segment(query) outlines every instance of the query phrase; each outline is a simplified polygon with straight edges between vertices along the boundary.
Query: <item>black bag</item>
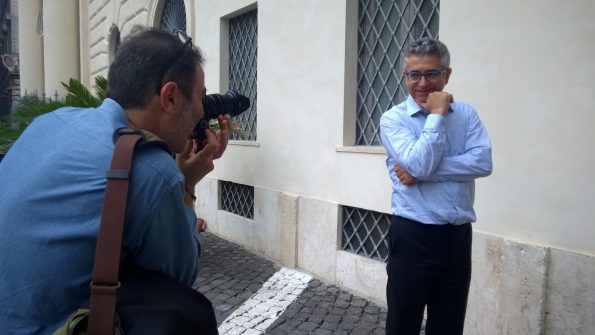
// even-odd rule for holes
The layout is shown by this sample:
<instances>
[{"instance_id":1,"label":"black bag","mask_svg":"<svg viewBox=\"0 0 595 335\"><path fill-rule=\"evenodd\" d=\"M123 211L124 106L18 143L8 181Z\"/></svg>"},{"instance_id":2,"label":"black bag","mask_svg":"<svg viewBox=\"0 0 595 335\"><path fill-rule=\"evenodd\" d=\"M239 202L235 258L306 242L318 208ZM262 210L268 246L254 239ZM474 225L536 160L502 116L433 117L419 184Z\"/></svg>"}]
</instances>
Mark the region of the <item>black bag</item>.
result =
<instances>
[{"instance_id":1,"label":"black bag","mask_svg":"<svg viewBox=\"0 0 595 335\"><path fill-rule=\"evenodd\" d=\"M126 273L121 276L123 283L117 292L117 298L116 317L113 334L118 335L140 335L163 334L189 335L202 334L218 334L216 317L211 302L202 294L159 272L151 271L136 267L125 270ZM54 335L82 335L87 334L89 309L78 309L71 317L65 325L52 334Z\"/></svg>"},{"instance_id":2,"label":"black bag","mask_svg":"<svg viewBox=\"0 0 595 335\"><path fill-rule=\"evenodd\" d=\"M165 335L174 334L179 335L218 334L217 323L211 302L199 292L180 283L174 279L162 273L125 265L120 276L120 259L123 228L133 152L137 143L146 138L142 131L123 129L118 132L119 137L114 152L108 178L96 251L89 309L79 309L73 313L64 326L55 331L53 335L114 335Z\"/></svg>"},{"instance_id":3,"label":"black bag","mask_svg":"<svg viewBox=\"0 0 595 335\"><path fill-rule=\"evenodd\" d=\"M128 269L123 277L123 286L118 290L117 313L121 330L125 335L142 334L174 334L178 335L218 334L217 323L211 302L201 293L178 282L174 279L159 272L151 271L139 268Z\"/></svg>"}]
</instances>

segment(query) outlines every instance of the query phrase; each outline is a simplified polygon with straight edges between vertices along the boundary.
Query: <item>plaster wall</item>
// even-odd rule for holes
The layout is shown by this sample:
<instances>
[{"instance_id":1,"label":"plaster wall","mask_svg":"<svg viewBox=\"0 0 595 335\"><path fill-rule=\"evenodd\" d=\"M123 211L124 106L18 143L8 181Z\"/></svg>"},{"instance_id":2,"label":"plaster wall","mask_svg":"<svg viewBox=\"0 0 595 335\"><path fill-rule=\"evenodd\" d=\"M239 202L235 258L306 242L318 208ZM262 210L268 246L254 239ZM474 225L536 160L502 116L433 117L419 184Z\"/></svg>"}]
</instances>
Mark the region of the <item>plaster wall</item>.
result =
<instances>
[{"instance_id":1,"label":"plaster wall","mask_svg":"<svg viewBox=\"0 0 595 335\"><path fill-rule=\"evenodd\" d=\"M389 211L390 184L385 170L383 152L377 150L375 154L343 151L343 114L346 108L344 99L346 66L355 72L356 64L346 65L345 47L346 41L345 35L346 5L344 1L258 1L258 102L257 140L249 143L231 143L223 158L217 161L212 177L302 195L385 212ZM253 8L255 3L243 1L197 1L197 42L204 51L207 61L205 68L207 89L211 92L223 92L228 89L225 79L217 76L227 64L222 41L227 40L226 27L229 16Z\"/></svg>"},{"instance_id":2,"label":"plaster wall","mask_svg":"<svg viewBox=\"0 0 595 335\"><path fill-rule=\"evenodd\" d=\"M559 248L595 256L595 217L591 209L594 202L595 176L592 172L595 168L595 155L591 154L590 143L595 142L595 134L592 130L595 123L595 113L592 107L595 102L595 45L592 41L595 35L595 24L590 14L595 10L595 1L582 0L565 3L553 1L493 1L458 0L441 3L440 36L451 48L453 73L448 87L457 99L473 102L492 137L494 169L493 175L477 182L476 206L479 222L477 229L484 232L523 242Z\"/></svg>"}]
</instances>

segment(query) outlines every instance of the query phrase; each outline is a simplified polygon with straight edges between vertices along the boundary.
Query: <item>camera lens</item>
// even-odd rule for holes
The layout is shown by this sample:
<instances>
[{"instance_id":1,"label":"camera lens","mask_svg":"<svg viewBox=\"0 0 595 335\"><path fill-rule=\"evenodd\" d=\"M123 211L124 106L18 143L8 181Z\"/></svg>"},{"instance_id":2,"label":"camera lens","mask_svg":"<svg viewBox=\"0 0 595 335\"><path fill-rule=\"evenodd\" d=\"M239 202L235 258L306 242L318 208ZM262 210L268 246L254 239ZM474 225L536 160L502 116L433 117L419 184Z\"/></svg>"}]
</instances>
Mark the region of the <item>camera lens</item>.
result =
<instances>
[{"instance_id":1,"label":"camera lens","mask_svg":"<svg viewBox=\"0 0 595 335\"><path fill-rule=\"evenodd\" d=\"M213 119L221 115L229 114L231 116L237 116L250 107L250 99L233 90L229 90L225 95L215 94L206 95L203 102L204 116L205 119Z\"/></svg>"},{"instance_id":2,"label":"camera lens","mask_svg":"<svg viewBox=\"0 0 595 335\"><path fill-rule=\"evenodd\" d=\"M206 139L205 129L207 129L209 125L209 120L215 119L220 115L238 116L250 107L250 102L249 98L240 94L234 90L229 90L225 95L215 94L211 94L204 97L203 104L204 115L194 128L191 136L195 139L202 141Z\"/></svg>"}]
</instances>

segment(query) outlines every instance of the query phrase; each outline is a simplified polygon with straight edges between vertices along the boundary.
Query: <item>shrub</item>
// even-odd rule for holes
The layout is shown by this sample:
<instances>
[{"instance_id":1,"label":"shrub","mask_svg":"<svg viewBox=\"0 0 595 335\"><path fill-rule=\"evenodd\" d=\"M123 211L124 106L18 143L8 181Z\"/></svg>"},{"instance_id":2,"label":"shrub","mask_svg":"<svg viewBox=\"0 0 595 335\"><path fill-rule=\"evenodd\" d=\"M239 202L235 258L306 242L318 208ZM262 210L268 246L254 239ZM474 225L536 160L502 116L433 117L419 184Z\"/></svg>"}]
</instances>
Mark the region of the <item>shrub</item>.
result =
<instances>
[{"instance_id":1,"label":"shrub","mask_svg":"<svg viewBox=\"0 0 595 335\"><path fill-rule=\"evenodd\" d=\"M22 98L14 113L0 120L0 154L6 153L12 145L28 125L38 116L43 114L65 106L90 107L96 107L100 105L105 96L105 92L107 85L107 78L98 75L95 79L95 96L79 81L75 79L70 79L68 84L60 83L66 88L67 92L64 102L36 96L26 96Z\"/></svg>"}]
</instances>

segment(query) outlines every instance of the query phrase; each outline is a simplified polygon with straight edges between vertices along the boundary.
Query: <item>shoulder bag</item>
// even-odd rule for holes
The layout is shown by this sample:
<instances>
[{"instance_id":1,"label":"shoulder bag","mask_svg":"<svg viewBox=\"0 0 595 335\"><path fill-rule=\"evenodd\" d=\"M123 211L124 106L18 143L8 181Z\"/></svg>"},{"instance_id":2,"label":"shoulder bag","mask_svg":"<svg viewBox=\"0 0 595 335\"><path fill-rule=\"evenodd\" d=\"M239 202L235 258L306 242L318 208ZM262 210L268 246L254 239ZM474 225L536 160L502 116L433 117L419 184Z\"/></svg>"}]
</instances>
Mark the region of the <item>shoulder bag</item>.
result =
<instances>
[{"instance_id":1,"label":"shoulder bag","mask_svg":"<svg viewBox=\"0 0 595 335\"><path fill-rule=\"evenodd\" d=\"M180 283L176 280L164 274L130 265L122 265L122 273L120 274L123 229L134 148L145 139L143 132L124 128L118 132L118 137L109 172L97 243L91 286L90 304L88 309L79 309L73 313L64 325L53 333L53 335L96 335L207 334L218 334L216 318L211 302L199 292Z\"/></svg>"}]
</instances>

